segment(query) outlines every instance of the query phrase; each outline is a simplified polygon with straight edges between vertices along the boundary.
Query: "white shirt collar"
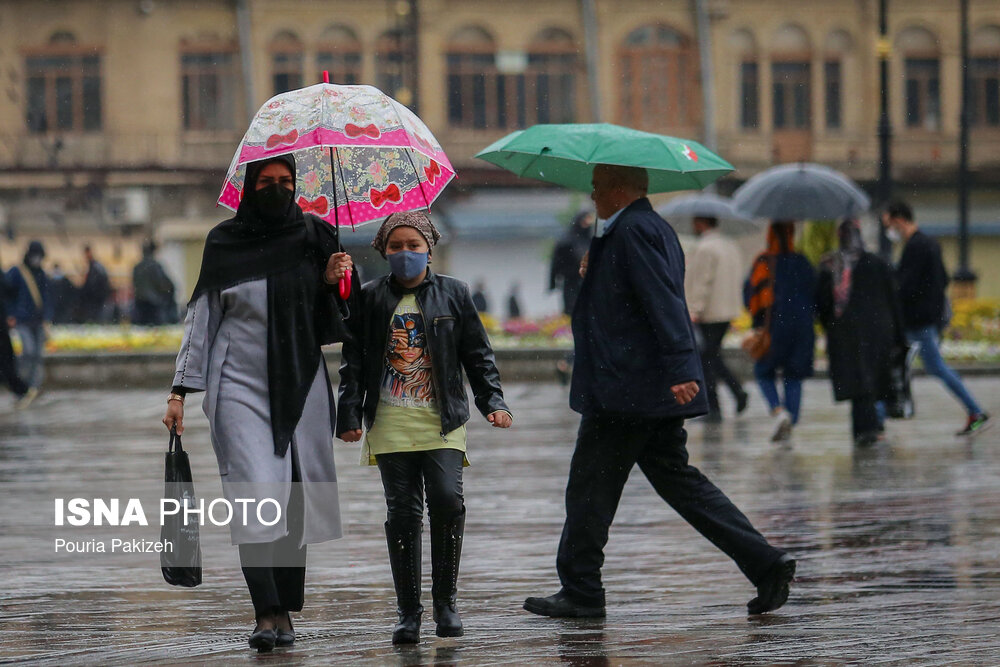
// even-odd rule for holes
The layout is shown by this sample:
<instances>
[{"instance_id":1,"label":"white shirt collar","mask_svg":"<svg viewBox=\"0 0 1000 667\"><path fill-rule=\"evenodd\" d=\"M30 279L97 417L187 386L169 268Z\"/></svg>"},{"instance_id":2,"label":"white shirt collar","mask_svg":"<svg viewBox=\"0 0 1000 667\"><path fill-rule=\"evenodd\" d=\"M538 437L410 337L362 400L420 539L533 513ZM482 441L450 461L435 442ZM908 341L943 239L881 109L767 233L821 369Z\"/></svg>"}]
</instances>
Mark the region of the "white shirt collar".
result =
<instances>
[{"instance_id":1,"label":"white shirt collar","mask_svg":"<svg viewBox=\"0 0 1000 667\"><path fill-rule=\"evenodd\" d=\"M621 214L628 206L627 204L626 206L621 208L613 214L606 220L598 220L597 227L596 237L603 237L611 228Z\"/></svg>"}]
</instances>

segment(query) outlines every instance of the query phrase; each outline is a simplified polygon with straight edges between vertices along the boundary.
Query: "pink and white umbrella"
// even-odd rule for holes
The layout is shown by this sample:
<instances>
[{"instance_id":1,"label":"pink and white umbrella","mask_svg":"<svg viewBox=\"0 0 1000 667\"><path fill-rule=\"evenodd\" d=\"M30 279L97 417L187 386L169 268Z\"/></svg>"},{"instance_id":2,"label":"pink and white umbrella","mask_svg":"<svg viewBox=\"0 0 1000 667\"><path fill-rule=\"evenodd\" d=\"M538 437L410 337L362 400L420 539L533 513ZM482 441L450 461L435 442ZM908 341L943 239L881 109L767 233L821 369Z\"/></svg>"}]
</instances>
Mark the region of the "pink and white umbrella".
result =
<instances>
[{"instance_id":1,"label":"pink and white umbrella","mask_svg":"<svg viewBox=\"0 0 1000 667\"><path fill-rule=\"evenodd\" d=\"M428 208L456 174L442 148L423 122L407 108L374 87L362 85L337 85L323 83L277 95L266 102L255 115L232 160L218 203L235 211L241 199L246 163L293 152L297 168L296 201L305 212L312 213L337 226L361 224L386 217L393 213Z\"/></svg>"}]
</instances>

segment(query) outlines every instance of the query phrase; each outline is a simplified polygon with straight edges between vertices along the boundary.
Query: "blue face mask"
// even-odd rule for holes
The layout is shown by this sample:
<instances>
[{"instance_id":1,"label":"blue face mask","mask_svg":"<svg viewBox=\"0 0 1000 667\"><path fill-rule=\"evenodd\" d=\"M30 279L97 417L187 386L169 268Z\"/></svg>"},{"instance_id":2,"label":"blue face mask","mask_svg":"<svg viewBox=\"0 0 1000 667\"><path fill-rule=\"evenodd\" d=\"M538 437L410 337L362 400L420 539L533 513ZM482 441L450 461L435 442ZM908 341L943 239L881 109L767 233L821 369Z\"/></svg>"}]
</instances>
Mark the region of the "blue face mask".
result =
<instances>
[{"instance_id":1,"label":"blue face mask","mask_svg":"<svg viewBox=\"0 0 1000 667\"><path fill-rule=\"evenodd\" d=\"M411 280L420 276L427 266L428 260L428 253L421 253L409 251L401 251L387 255L391 273L398 278L404 280Z\"/></svg>"}]
</instances>

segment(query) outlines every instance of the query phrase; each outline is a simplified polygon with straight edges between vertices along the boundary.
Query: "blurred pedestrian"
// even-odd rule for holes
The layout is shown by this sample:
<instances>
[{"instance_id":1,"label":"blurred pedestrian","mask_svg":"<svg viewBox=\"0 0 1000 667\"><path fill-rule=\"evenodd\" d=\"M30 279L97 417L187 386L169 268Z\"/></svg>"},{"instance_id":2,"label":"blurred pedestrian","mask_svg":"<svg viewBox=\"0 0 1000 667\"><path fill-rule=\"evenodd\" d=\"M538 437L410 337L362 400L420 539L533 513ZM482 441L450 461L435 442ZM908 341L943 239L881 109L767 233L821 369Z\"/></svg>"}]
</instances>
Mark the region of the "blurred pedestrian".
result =
<instances>
[{"instance_id":1,"label":"blurred pedestrian","mask_svg":"<svg viewBox=\"0 0 1000 667\"><path fill-rule=\"evenodd\" d=\"M722 421L722 414L718 398L717 382L720 378L734 395L737 415L747 408L748 395L722 358L722 343L731 323L742 311L741 291L743 278L743 261L740 250L735 242L718 231L718 219L709 217L695 217L692 222L698 242L687 264L685 279L685 292L691 318L700 334L700 351L709 411L707 417L710 422Z\"/></svg>"},{"instance_id":2,"label":"blurred pedestrian","mask_svg":"<svg viewBox=\"0 0 1000 667\"><path fill-rule=\"evenodd\" d=\"M78 319L82 323L103 323L107 321L107 315L108 301L112 291L109 277L106 269L100 262L95 259L92 249L89 245L84 247L84 257L88 268L82 285L79 290L78 299L80 314Z\"/></svg>"},{"instance_id":3,"label":"blurred pedestrian","mask_svg":"<svg viewBox=\"0 0 1000 667\"><path fill-rule=\"evenodd\" d=\"M963 405L967 413L966 425L955 434L961 436L974 435L991 425L991 420L965 386L958 374L946 364L940 353L939 342L942 330L946 325L948 307L945 292L949 280L938 243L921 231L915 221L911 207L904 201L897 200L891 203L881 217L891 239L905 244L896 271L903 321L908 341L919 344L919 353L926 371L943 382L948 389Z\"/></svg>"},{"instance_id":4,"label":"blurred pedestrian","mask_svg":"<svg viewBox=\"0 0 1000 667\"><path fill-rule=\"evenodd\" d=\"M513 320L521 318L522 312L519 299L519 287L518 283L514 283L510 289L507 302L507 315L509 320Z\"/></svg>"},{"instance_id":5,"label":"blurred pedestrian","mask_svg":"<svg viewBox=\"0 0 1000 667\"><path fill-rule=\"evenodd\" d=\"M231 540L237 547L257 622L248 643L261 652L296 641L290 613L301 611L304 603L306 545L340 538L341 526L332 442L336 415L321 345L344 340L346 328L332 292L351 264L349 255L339 252L332 227L313 215L304 215L294 198L295 164L293 156L285 155L247 164L244 194L234 217L217 225L208 234L199 278L187 310L184 336L163 424L182 433L185 395L205 390L204 404L226 499L235 506L241 498L274 498L280 505L280 514L272 524L254 519L230 522Z\"/></svg>"},{"instance_id":6,"label":"blurred pedestrian","mask_svg":"<svg viewBox=\"0 0 1000 667\"><path fill-rule=\"evenodd\" d=\"M523 607L531 613L554 617L602 617L606 614L601 572L609 529L631 470L638 465L660 496L692 526L737 563L742 572L757 588L757 596L746 605L751 615L778 609L786 601L796 562L784 552L771 546L722 492L688 461L684 420L707 413L700 362L684 295L684 255L674 230L653 209L647 197L648 175L644 168L598 165L593 170L593 194L597 215L605 221L601 235L593 240L586 261L585 276L572 317L576 362L569 403L582 417L565 495L566 516L556 562L562 589L549 597L528 597Z\"/></svg>"},{"instance_id":7,"label":"blurred pedestrian","mask_svg":"<svg viewBox=\"0 0 1000 667\"><path fill-rule=\"evenodd\" d=\"M472 295L473 303L478 313L489 313L489 308L488 301L485 292L485 284L481 281L477 281Z\"/></svg>"},{"instance_id":8,"label":"blurred pedestrian","mask_svg":"<svg viewBox=\"0 0 1000 667\"><path fill-rule=\"evenodd\" d=\"M803 380L813 374L815 337L814 324L815 273L808 259L794 249L794 222L777 220L769 226L767 239L768 247L754 262L744 288L744 302L752 317L754 329L766 329L770 336L769 349L754 363L754 373L764 398L774 419L771 440L777 442L787 440L800 417ZM780 397L776 384L778 371L782 374L785 395Z\"/></svg>"},{"instance_id":9,"label":"blurred pedestrian","mask_svg":"<svg viewBox=\"0 0 1000 667\"><path fill-rule=\"evenodd\" d=\"M838 228L839 250L829 254L820 261L816 301L818 318L826 332L829 369L835 401L850 400L852 409L852 431L855 443L860 446L875 444L883 430L883 423L876 406L878 401L889 400L893 397L892 367L895 361L905 354L906 343L898 298L890 266L878 256L865 251L860 226L856 220L844 220Z\"/></svg>"},{"instance_id":10,"label":"blurred pedestrian","mask_svg":"<svg viewBox=\"0 0 1000 667\"><path fill-rule=\"evenodd\" d=\"M421 617L421 539L425 494L431 535L433 617L438 637L456 637L465 634L457 606L457 581L466 517L463 483L469 409L462 369L470 382L479 412L496 428L508 428L513 420L504 399L492 348L465 283L433 272L426 266L440 235L426 213L410 212L389 215L371 243L389 262L390 273L363 285L359 318L351 323L355 336L344 344L340 389L338 436L346 442L358 442L366 428L363 463L378 466L387 504L385 531L397 603L398 622L391 637L394 644L419 643Z\"/></svg>"},{"instance_id":11,"label":"blurred pedestrian","mask_svg":"<svg viewBox=\"0 0 1000 667\"><path fill-rule=\"evenodd\" d=\"M7 315L8 326L16 332L21 342L22 348L18 363L18 374L31 388L40 389L43 379L43 359L48 327L52 318L52 305L49 293L48 278L41 265L46 253L41 241L33 240L29 244L22 263L7 272L7 281L12 295Z\"/></svg>"},{"instance_id":12,"label":"blurred pedestrian","mask_svg":"<svg viewBox=\"0 0 1000 667\"><path fill-rule=\"evenodd\" d=\"M5 273L0 268L0 382L6 384L17 400L16 408L21 409L27 408L38 394L38 390L30 387L22 380L17 371L14 353L10 337L6 303L14 296L9 284Z\"/></svg>"},{"instance_id":13,"label":"blurred pedestrian","mask_svg":"<svg viewBox=\"0 0 1000 667\"><path fill-rule=\"evenodd\" d=\"M581 260L588 249L593 234L594 214L588 210L575 215L569 227L554 247L550 269L549 289L554 290L561 287L563 299L563 312L567 315L571 315L583 280L579 270Z\"/></svg>"},{"instance_id":14,"label":"blurred pedestrian","mask_svg":"<svg viewBox=\"0 0 1000 667\"><path fill-rule=\"evenodd\" d=\"M175 299L175 286L160 263L155 259L156 243L150 239L142 245L143 259L133 268L134 307L133 323L139 325L157 326L173 323L176 308Z\"/></svg>"},{"instance_id":15,"label":"blurred pedestrian","mask_svg":"<svg viewBox=\"0 0 1000 667\"><path fill-rule=\"evenodd\" d=\"M78 308L77 295L78 289L67 276L59 263L54 263L49 279L50 294L53 305L53 314L52 323L57 325L74 323Z\"/></svg>"}]
</instances>

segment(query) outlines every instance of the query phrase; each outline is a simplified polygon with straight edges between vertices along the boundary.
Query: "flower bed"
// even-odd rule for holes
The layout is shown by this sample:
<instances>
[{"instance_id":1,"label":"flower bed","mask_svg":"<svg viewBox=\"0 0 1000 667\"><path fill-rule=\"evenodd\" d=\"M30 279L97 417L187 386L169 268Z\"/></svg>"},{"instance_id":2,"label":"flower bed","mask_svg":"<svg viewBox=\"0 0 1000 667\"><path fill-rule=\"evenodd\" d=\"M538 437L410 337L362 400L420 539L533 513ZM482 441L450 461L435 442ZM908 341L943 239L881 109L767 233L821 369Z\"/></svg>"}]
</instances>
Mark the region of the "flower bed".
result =
<instances>
[{"instance_id":1,"label":"flower bed","mask_svg":"<svg viewBox=\"0 0 1000 667\"><path fill-rule=\"evenodd\" d=\"M174 352L179 348L183 331L180 325L160 327L136 327L128 325L53 326L46 348L48 352ZM949 359L960 361L999 362L1000 358L1000 300L957 300L953 305L954 317L942 343L942 353ZM480 314L495 349L533 348L571 348L572 342L569 316L561 315L537 319L522 318L503 322L487 314ZM725 348L736 348L750 327L750 316L745 313L736 319L725 341ZM818 340L818 353L822 354L824 341L821 336ZM20 347L14 335L15 350Z\"/></svg>"}]
</instances>

